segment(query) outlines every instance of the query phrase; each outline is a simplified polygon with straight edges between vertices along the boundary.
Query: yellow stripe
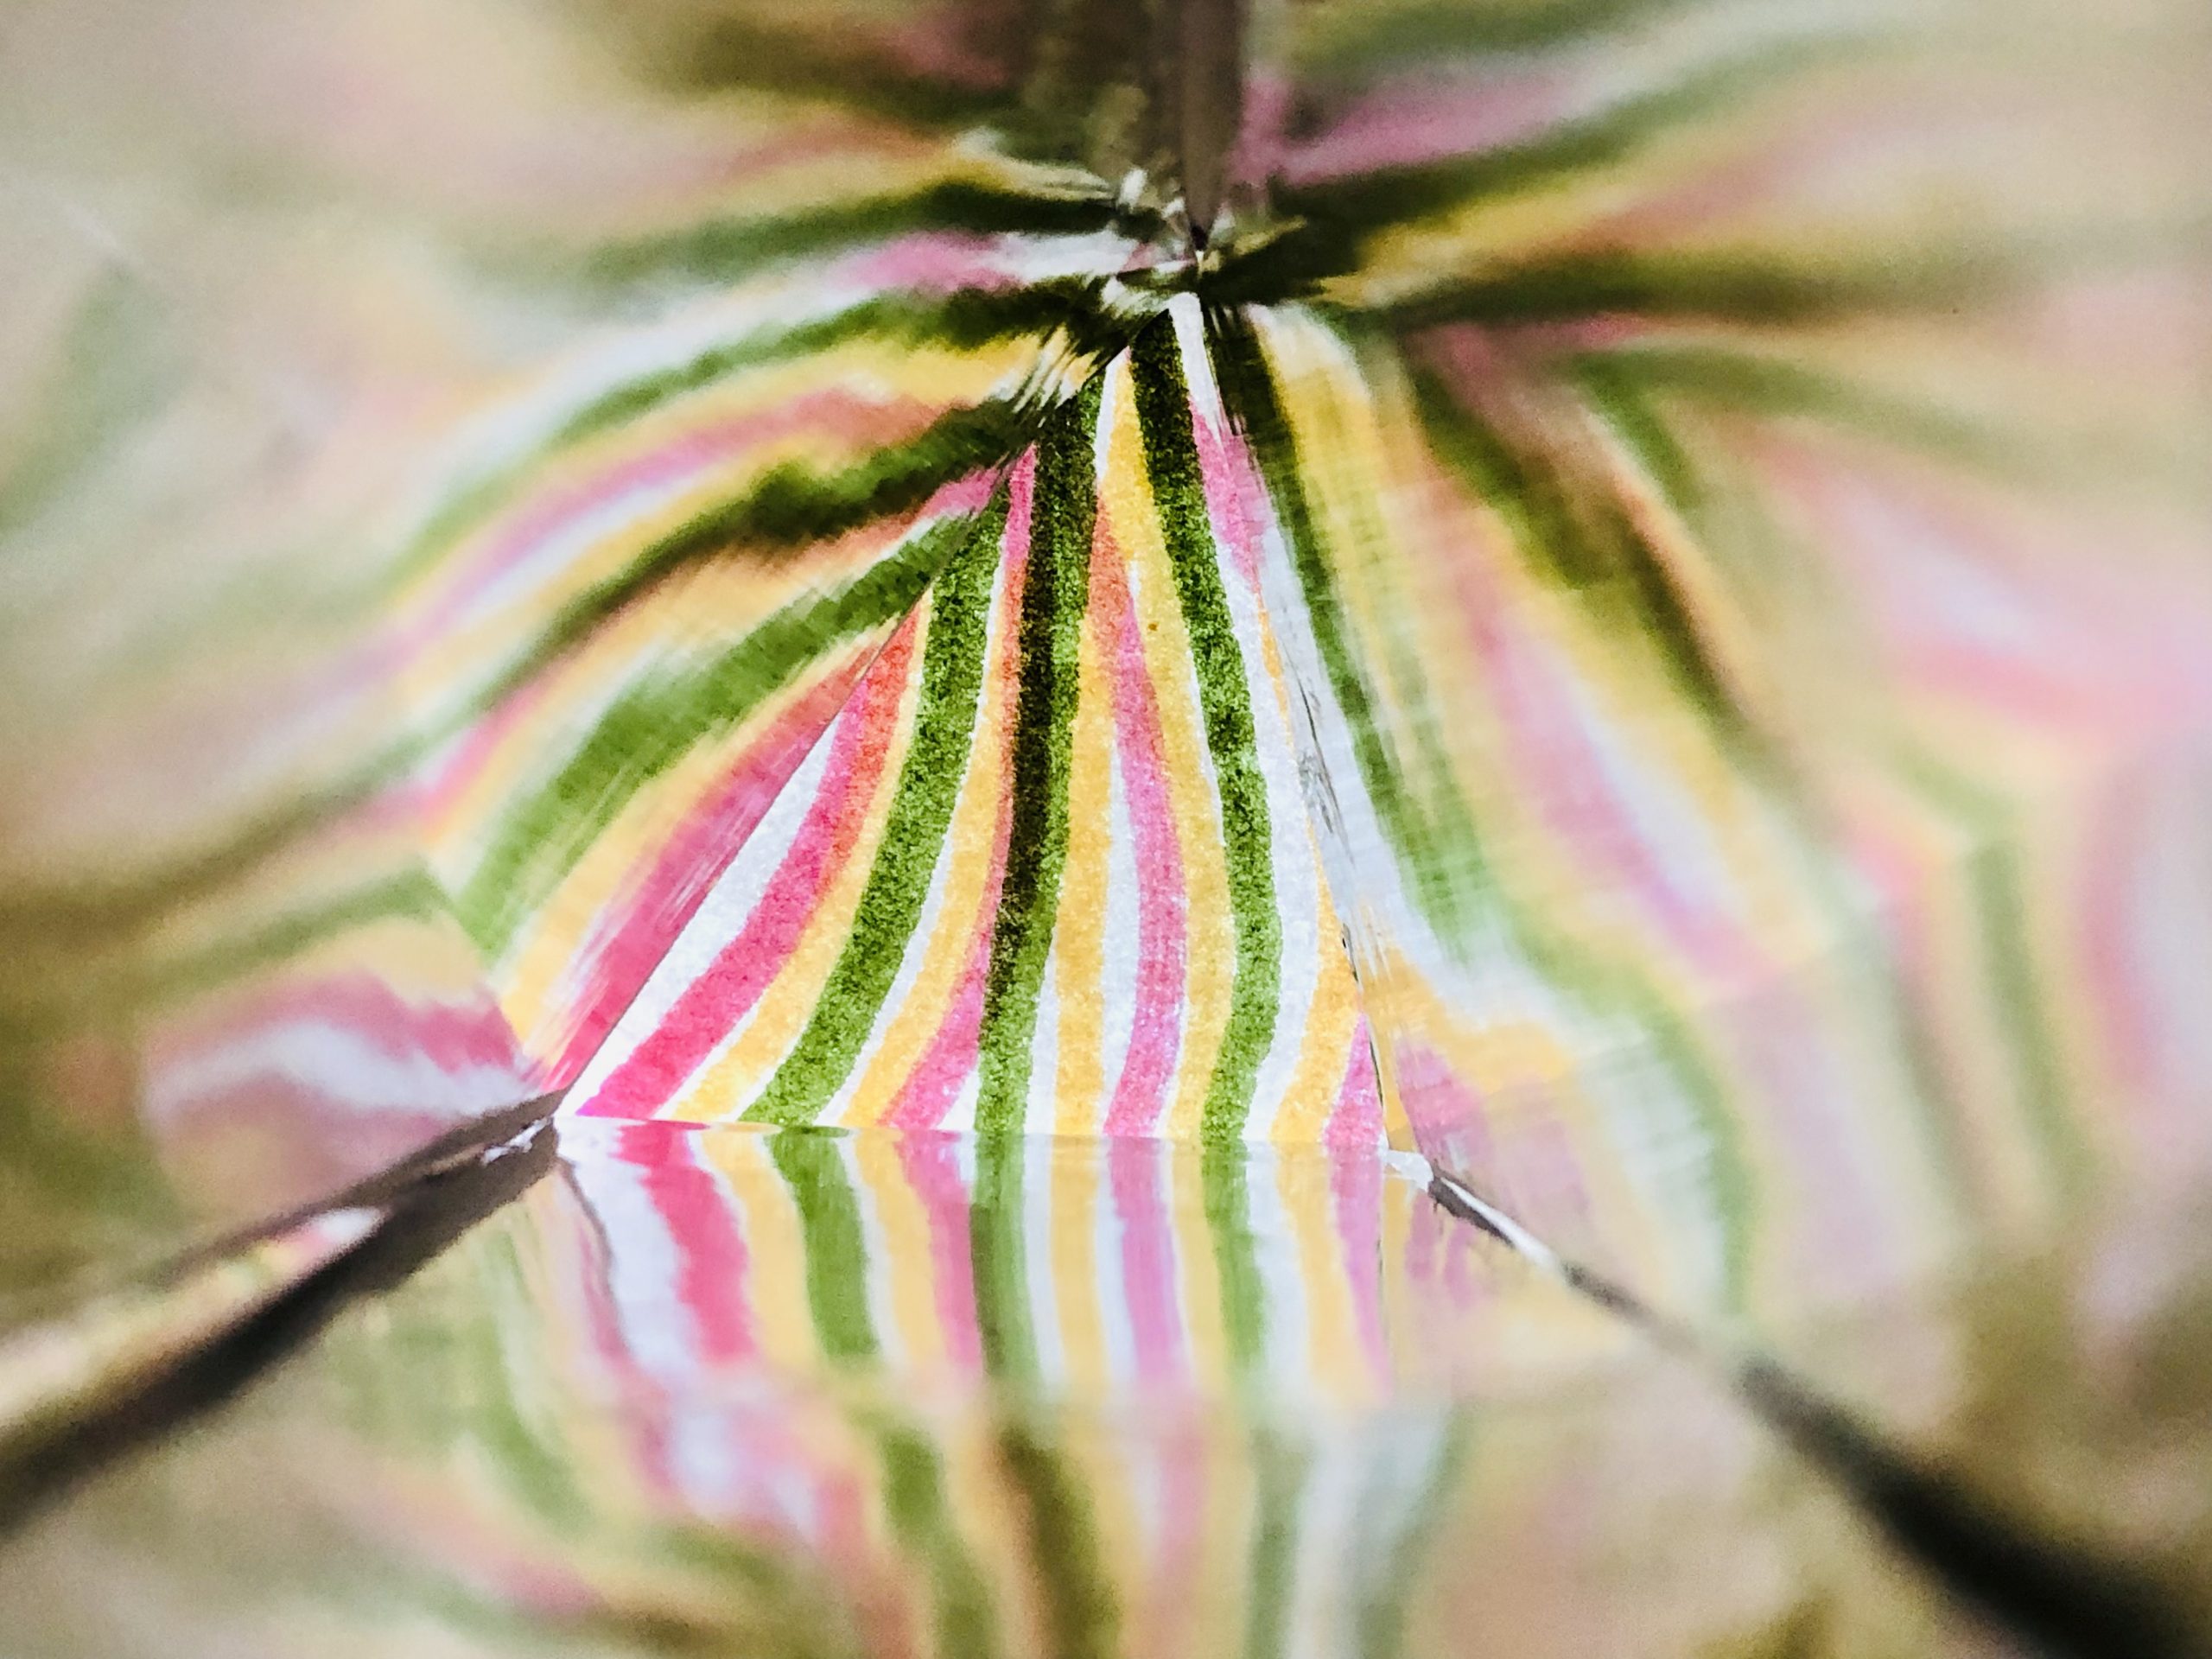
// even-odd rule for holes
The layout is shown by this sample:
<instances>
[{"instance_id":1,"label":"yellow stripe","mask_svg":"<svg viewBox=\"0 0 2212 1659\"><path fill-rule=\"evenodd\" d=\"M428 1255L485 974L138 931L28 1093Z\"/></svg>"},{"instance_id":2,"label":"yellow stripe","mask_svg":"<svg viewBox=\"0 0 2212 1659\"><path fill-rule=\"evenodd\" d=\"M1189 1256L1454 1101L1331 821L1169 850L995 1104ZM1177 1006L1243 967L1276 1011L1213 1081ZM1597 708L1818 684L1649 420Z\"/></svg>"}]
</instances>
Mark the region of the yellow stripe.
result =
<instances>
[{"instance_id":1,"label":"yellow stripe","mask_svg":"<svg viewBox=\"0 0 2212 1659\"><path fill-rule=\"evenodd\" d=\"M649 872L651 863L684 816L703 800L736 754L825 677L849 669L855 657L874 651L887 629L810 665L806 677L766 703L741 727L687 753L683 759L637 793L521 928L500 970L501 1000L519 1030L536 1032L550 1026L565 1036L565 1021L573 1017L571 976L579 966L578 955L600 919L624 897L626 889Z\"/></svg>"},{"instance_id":2,"label":"yellow stripe","mask_svg":"<svg viewBox=\"0 0 2212 1659\"><path fill-rule=\"evenodd\" d=\"M1113 423L1099 509L1121 542L1141 632L1147 672L1160 710L1166 788L1184 861L1186 904L1187 966L1183 1034L1174 1084L1161 1133L1194 1139L1227 1020L1234 963L1224 847L1198 714L1192 652L1143 464L1127 361L1116 370Z\"/></svg>"},{"instance_id":3,"label":"yellow stripe","mask_svg":"<svg viewBox=\"0 0 2212 1659\"><path fill-rule=\"evenodd\" d=\"M1052 1148L1050 1180L1051 1253L1055 1306L1060 1345L1071 1382L1078 1392L1104 1391L1110 1383L1098 1300L1100 1272L1096 1259L1097 1174L1103 1162L1096 1154L1102 1144L1095 1140L1085 1143L1060 1142Z\"/></svg>"},{"instance_id":4,"label":"yellow stripe","mask_svg":"<svg viewBox=\"0 0 2212 1659\"><path fill-rule=\"evenodd\" d=\"M1332 1398L1350 1403L1372 1396L1380 1380L1370 1376L1365 1352L1356 1331L1350 1287L1344 1279L1344 1249L1338 1229L1329 1160L1313 1154L1278 1154L1275 1177L1282 1210L1294 1229L1308 1332L1308 1365Z\"/></svg>"},{"instance_id":5,"label":"yellow stripe","mask_svg":"<svg viewBox=\"0 0 2212 1659\"><path fill-rule=\"evenodd\" d=\"M859 1176L867 1191L882 1241L880 1248L869 1244L869 1274L888 1270L893 1317L899 1332L906 1364L922 1374L939 1369L944 1361L944 1331L937 1313L929 1223L925 1210L908 1182L893 1141L883 1135L851 1137Z\"/></svg>"},{"instance_id":6,"label":"yellow stripe","mask_svg":"<svg viewBox=\"0 0 2212 1659\"><path fill-rule=\"evenodd\" d=\"M1096 1134L1103 1128L1104 1097L1103 1014L1106 998L1103 937L1111 880L1113 697L1101 620L1095 603L1085 615L1078 658L1078 701L1071 738L1067 848L1058 903L1051 967L1058 1059L1053 1126L1060 1135Z\"/></svg>"},{"instance_id":7,"label":"yellow stripe","mask_svg":"<svg viewBox=\"0 0 2212 1659\"><path fill-rule=\"evenodd\" d=\"M924 626L902 687L891 741L866 810L866 819L848 858L815 906L791 958L764 993L750 1020L719 1059L672 1103L665 1115L700 1122L741 1114L791 1047L816 1006L846 942L897 791L900 764L913 735L927 632Z\"/></svg>"},{"instance_id":8,"label":"yellow stripe","mask_svg":"<svg viewBox=\"0 0 2212 1659\"><path fill-rule=\"evenodd\" d=\"M747 1128L709 1136L702 1142L702 1152L729 1184L744 1230L752 1310L761 1352L767 1363L810 1371L819 1364L819 1349L804 1281L805 1247L798 1215L788 1186L768 1158L768 1136Z\"/></svg>"}]
</instances>

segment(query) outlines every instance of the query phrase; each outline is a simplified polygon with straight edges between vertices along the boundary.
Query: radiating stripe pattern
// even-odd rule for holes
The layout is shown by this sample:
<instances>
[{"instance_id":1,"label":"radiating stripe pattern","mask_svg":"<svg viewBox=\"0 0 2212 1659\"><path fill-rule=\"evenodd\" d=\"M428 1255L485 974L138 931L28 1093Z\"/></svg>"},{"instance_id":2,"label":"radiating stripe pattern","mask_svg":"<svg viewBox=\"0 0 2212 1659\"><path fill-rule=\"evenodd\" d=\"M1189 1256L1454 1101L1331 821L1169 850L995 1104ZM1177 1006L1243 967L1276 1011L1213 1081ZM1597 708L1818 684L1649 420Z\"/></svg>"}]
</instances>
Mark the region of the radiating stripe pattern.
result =
<instances>
[{"instance_id":1,"label":"radiating stripe pattern","mask_svg":"<svg viewBox=\"0 0 2212 1659\"><path fill-rule=\"evenodd\" d=\"M1415 1381L1448 1382L1449 1344L1411 1322L1409 1298L1451 1298L1443 1262L1459 1236L1423 1197L1418 1162L1380 1149L1252 1145L1207 1148L1154 1137L973 1136L935 1131L846 1131L569 1120L569 1179L612 1244L603 1309L626 1351L668 1354L669 1382L709 1370L882 1373L921 1393L956 1392L984 1382L1077 1398L1185 1392L1224 1393L1262 1382L1271 1396L1349 1406L1378 1402ZM1570 1318L1557 1326L1561 1354L1598 1340Z\"/></svg>"},{"instance_id":2,"label":"radiating stripe pattern","mask_svg":"<svg viewBox=\"0 0 2212 1659\"><path fill-rule=\"evenodd\" d=\"M1264 508L1252 470L1214 395L1197 306L1180 300L1056 414L1013 468L720 880L577 1085L571 1104L584 1113L862 1126L1367 1144L1383 1131L1364 1023L1304 797L1297 698L1268 607Z\"/></svg>"},{"instance_id":3,"label":"radiating stripe pattern","mask_svg":"<svg viewBox=\"0 0 2212 1659\"><path fill-rule=\"evenodd\" d=\"M2202 886L2112 840L2132 800L2159 817L2202 792L2208 683L2177 634L2139 609L2153 592L2201 619L2203 588L2160 570L2172 510L2147 495L2139 507L2144 563L2090 571L2078 563L2100 512L2060 482L2037 491L1942 452L1941 431L1896 412L1860 431L1821 372L1791 387L1758 372L1771 349L1726 338L1675 358L1618 327L1605 347L1498 340L1460 325L1387 333L1344 314L1278 308L1217 320L1215 353L1231 413L1250 438L1298 582L1279 612L1309 696L1344 905L1386 1089L1424 1147L1560 1246L1701 1311L1780 1319L1929 1273L1965 1235L2043 1215L2097 1171L2202 1155L2202 1051L2120 1020L2157 942L2143 906L2204 918ZM1997 587L2042 659L1984 632ZM1858 648L1891 664L1843 693L1833 677ZM1791 570L1745 564L1788 539Z\"/></svg>"},{"instance_id":4,"label":"radiating stripe pattern","mask_svg":"<svg viewBox=\"0 0 2212 1659\"><path fill-rule=\"evenodd\" d=\"M416 772L432 855L522 1039L556 1083L571 1079L955 546L1036 416L1084 373L1087 346L1116 316L1108 282L1070 272L1097 260L1095 245L973 245L895 246L798 290L781 281L697 308L564 365L461 450L405 556L419 571L400 608L401 656L433 749Z\"/></svg>"},{"instance_id":5,"label":"radiating stripe pattern","mask_svg":"<svg viewBox=\"0 0 2212 1659\"><path fill-rule=\"evenodd\" d=\"M786 1595L809 1606L817 1632L853 1626L850 1651L950 1655L1396 1653L1390 1629L1450 1565L1437 1529L1464 1505L1552 1501L1501 1462L1497 1481L1468 1478L1471 1401L1536 1386L1554 1359L1618 1352L1622 1332L1550 1282L1529 1278L1427 1202L1410 1161L1373 1147L1200 1147L1163 1141L567 1122L560 1173L435 1270L449 1287L398 1311L425 1363L393 1370L394 1346L343 1338L329 1367L334 1424L385 1448L387 1472L423 1455L455 1475L435 1491L398 1484L365 1513L405 1554L439 1537L469 1572L527 1573L508 1599L528 1619L546 1598L766 1613ZM1450 1334L1501 1320L1554 1339L1541 1366L1497 1370L1494 1328L1475 1370L1452 1370ZM690 1572L708 1539L743 1552L744 1567L702 1602Z\"/></svg>"}]
</instances>

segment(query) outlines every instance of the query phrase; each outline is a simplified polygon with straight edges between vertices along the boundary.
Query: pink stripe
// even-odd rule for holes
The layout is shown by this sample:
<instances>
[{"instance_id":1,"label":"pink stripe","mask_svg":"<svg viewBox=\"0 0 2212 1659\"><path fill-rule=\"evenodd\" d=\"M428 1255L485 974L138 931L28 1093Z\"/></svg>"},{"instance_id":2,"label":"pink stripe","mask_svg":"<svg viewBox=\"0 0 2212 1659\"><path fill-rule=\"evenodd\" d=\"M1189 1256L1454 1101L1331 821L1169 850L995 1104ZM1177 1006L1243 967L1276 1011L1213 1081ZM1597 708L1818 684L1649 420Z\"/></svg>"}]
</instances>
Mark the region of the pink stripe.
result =
<instances>
[{"instance_id":1,"label":"pink stripe","mask_svg":"<svg viewBox=\"0 0 2212 1659\"><path fill-rule=\"evenodd\" d=\"M564 1083L578 1074L753 831L777 796L849 696L870 660L864 650L855 650L849 659L811 687L741 753L721 780L668 838L649 869L601 915L579 956L588 975L573 1001L572 1023L554 1068Z\"/></svg>"},{"instance_id":2,"label":"pink stripe","mask_svg":"<svg viewBox=\"0 0 2212 1659\"><path fill-rule=\"evenodd\" d=\"M1174 1280L1175 1253L1170 1214L1161 1194L1162 1163L1168 1153L1165 1143L1146 1137L1109 1141L1107 1154L1113 1202L1120 1226L1122 1285L1140 1377L1149 1382L1172 1382L1179 1374L1182 1332Z\"/></svg>"},{"instance_id":3,"label":"pink stripe","mask_svg":"<svg viewBox=\"0 0 2212 1659\"><path fill-rule=\"evenodd\" d=\"M905 397L881 402L862 399L845 386L830 386L778 403L772 409L690 430L649 452L606 468L588 480L534 501L491 537L480 553L456 570L448 588L404 632L409 645L420 647L453 621L501 576L519 566L563 531L626 495L665 487L796 430L817 427L856 444L879 445L917 431L941 411L937 407Z\"/></svg>"},{"instance_id":4,"label":"pink stripe","mask_svg":"<svg viewBox=\"0 0 2212 1659\"><path fill-rule=\"evenodd\" d=\"M1381 1304L1377 1266L1382 1255L1381 1214L1382 1180L1381 1159L1370 1150L1331 1158L1328 1161L1337 1232L1359 1339L1375 1382L1385 1382L1391 1375Z\"/></svg>"},{"instance_id":5,"label":"pink stripe","mask_svg":"<svg viewBox=\"0 0 2212 1659\"><path fill-rule=\"evenodd\" d=\"M1145 1640L1131 1650L1154 1659L1192 1653L1199 1621L1191 1616L1205 1598L1205 1538L1210 1527L1219 1527L1223 1517L1206 1511L1212 1440L1197 1401L1187 1399L1179 1402L1172 1427L1159 1437L1160 1523L1154 1561L1154 1595L1146 1619Z\"/></svg>"},{"instance_id":6,"label":"pink stripe","mask_svg":"<svg viewBox=\"0 0 2212 1659\"><path fill-rule=\"evenodd\" d=\"M1186 899L1182 858L1170 809L1160 713L1143 656L1141 635L1122 558L1109 524L1103 518L1096 525L1092 556L1090 607L1108 635L1114 678L1116 730L1124 801L1132 825L1138 885L1138 965L1128 1049L1106 1116L1105 1132L1109 1136L1147 1135L1155 1130L1179 1045L1186 965Z\"/></svg>"},{"instance_id":7,"label":"pink stripe","mask_svg":"<svg viewBox=\"0 0 2212 1659\"><path fill-rule=\"evenodd\" d=\"M415 781L414 800L417 809L429 817L450 810L457 796L476 779L505 741L518 733L549 696L556 683L552 676L540 675L533 677L480 718L434 759Z\"/></svg>"},{"instance_id":8,"label":"pink stripe","mask_svg":"<svg viewBox=\"0 0 2212 1659\"><path fill-rule=\"evenodd\" d=\"M932 1284L938 1320L950 1363L964 1374L981 1374L982 1354L976 1309L969 1225L969 1198L955 1158L956 1141L947 1136L923 1134L898 1136L895 1147L906 1180L924 1207L929 1225Z\"/></svg>"},{"instance_id":9,"label":"pink stripe","mask_svg":"<svg viewBox=\"0 0 2212 1659\"><path fill-rule=\"evenodd\" d=\"M190 1056L252 1042L283 1025L317 1025L343 1029L383 1055L397 1059L423 1058L448 1071L490 1067L508 1069L519 1080L531 1077L503 1013L480 990L454 1003L411 1001L397 993L388 982L367 974L351 973L321 980L288 982L245 1001L226 1000L219 1016L163 1027L149 1048L148 1065L156 1070L178 1065Z\"/></svg>"},{"instance_id":10,"label":"pink stripe","mask_svg":"<svg viewBox=\"0 0 2212 1659\"><path fill-rule=\"evenodd\" d=\"M755 1003L788 961L823 895L854 849L887 759L920 620L916 612L894 634L827 738L831 747L823 779L791 848L760 903L704 973L687 986L660 1024L613 1072L595 1096L579 1109L596 1115L650 1116L668 1103L683 1083Z\"/></svg>"},{"instance_id":11,"label":"pink stripe","mask_svg":"<svg viewBox=\"0 0 2212 1659\"><path fill-rule=\"evenodd\" d=\"M1667 941L1708 975L1730 976L1756 971L1758 954L1716 906L1684 892L1638 824L1636 811L1586 731L1574 677L1513 626L1513 611L1475 560L1453 563L1471 661L1482 666L1497 715L1510 738L1514 773L1535 787L1529 792L1546 824L1601 874L1592 891L1634 896L1638 909ZM1464 382L1477 382L1494 372L1493 353L1468 330L1456 330L1432 340L1432 359Z\"/></svg>"},{"instance_id":12,"label":"pink stripe","mask_svg":"<svg viewBox=\"0 0 2212 1659\"><path fill-rule=\"evenodd\" d=\"M870 288L889 288L946 293L964 290L998 292L1013 287L1019 277L1004 262L1005 246L1000 238L961 232L929 232L906 238L867 251L834 267L834 279Z\"/></svg>"},{"instance_id":13,"label":"pink stripe","mask_svg":"<svg viewBox=\"0 0 2212 1659\"><path fill-rule=\"evenodd\" d=\"M1322 132L1290 148L1282 170L1287 181L1302 185L1469 156L1532 139L1548 125L1573 116L1572 77L1550 66L1515 77L1486 62L1480 69L1443 78L1427 70L1385 80L1335 117Z\"/></svg>"},{"instance_id":14,"label":"pink stripe","mask_svg":"<svg viewBox=\"0 0 2212 1659\"><path fill-rule=\"evenodd\" d=\"M1250 486L1256 481L1242 446L1232 435L1227 439L1205 415L1193 410L1193 432L1200 461L1203 486L1217 536L1227 544L1238 571L1256 592L1259 578L1260 537L1255 531L1256 499Z\"/></svg>"},{"instance_id":15,"label":"pink stripe","mask_svg":"<svg viewBox=\"0 0 2212 1659\"><path fill-rule=\"evenodd\" d=\"M1356 1020L1351 1037L1349 1058L1339 1096L1323 1134L1324 1143L1332 1148L1372 1150L1382 1136L1382 1113L1370 1029L1363 1014Z\"/></svg>"},{"instance_id":16,"label":"pink stripe","mask_svg":"<svg viewBox=\"0 0 2212 1659\"><path fill-rule=\"evenodd\" d=\"M732 1204L718 1179L698 1161L702 1141L696 1136L662 1144L643 1170L647 1194L665 1224L679 1260L672 1291L691 1318L699 1359L710 1363L744 1361L757 1351L746 1299L750 1257L734 1220Z\"/></svg>"}]
</instances>

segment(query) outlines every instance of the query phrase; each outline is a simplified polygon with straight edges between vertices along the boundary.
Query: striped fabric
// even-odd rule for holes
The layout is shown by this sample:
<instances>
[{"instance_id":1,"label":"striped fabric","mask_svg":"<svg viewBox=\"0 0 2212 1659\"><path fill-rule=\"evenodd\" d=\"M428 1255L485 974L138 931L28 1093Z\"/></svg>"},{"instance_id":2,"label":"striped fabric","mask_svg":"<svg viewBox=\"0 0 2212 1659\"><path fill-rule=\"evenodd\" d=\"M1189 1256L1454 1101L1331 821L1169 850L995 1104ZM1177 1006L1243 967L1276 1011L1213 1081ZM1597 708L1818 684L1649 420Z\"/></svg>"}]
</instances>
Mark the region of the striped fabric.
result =
<instances>
[{"instance_id":1,"label":"striped fabric","mask_svg":"<svg viewBox=\"0 0 2212 1659\"><path fill-rule=\"evenodd\" d=\"M1084 1L1008 42L963 7L718 8L691 40L736 92L712 168L546 261L574 348L437 440L411 510L384 541L371 639L344 669L397 678L405 729L278 811L149 895L135 942L321 835L418 841L429 875L381 855L352 890L315 865L293 909L248 900L194 948L190 995L160 1002L152 1094L167 1120L220 1126L226 1086L290 1076L293 1102L361 1100L450 1066L454 1108L502 1077L588 1116L1423 1151L1561 1247L1699 1312L1739 1316L1853 1296L1921 1269L1986 1225L2031 1222L2097 1173L2199 1152L2212 1052L2191 1033L2212 901L2188 851L2212 733L2202 529L2181 474L2206 425L2183 346L2202 316L2185 241L2202 177L2154 154L2144 41L2082 27L2080 76L1980 0L1924 18L1811 1L1262 8L1216 222L1185 223L1154 13ZM482 962L483 995L454 982L456 929Z\"/></svg>"},{"instance_id":2,"label":"striped fabric","mask_svg":"<svg viewBox=\"0 0 2212 1659\"><path fill-rule=\"evenodd\" d=\"M876 254L799 292L775 283L575 364L478 436L428 507L404 560L423 572L403 602L399 645L425 730L443 739L418 772L430 853L521 1039L555 1084L573 1078L935 573L988 494L993 469L1084 365L1085 339L1115 315L1109 283L1070 274L1098 257L1095 244L970 246L941 240Z\"/></svg>"},{"instance_id":3,"label":"striped fabric","mask_svg":"<svg viewBox=\"0 0 2212 1659\"><path fill-rule=\"evenodd\" d=\"M578 1122L563 1132L572 1182L607 1241L602 1335L638 1355L665 1353L667 1383L760 1363L793 1373L883 1371L922 1391L957 1392L988 1379L1056 1395L1226 1392L1263 1382L1270 1395L1351 1407L1380 1401L1425 1372L1441 1383L1449 1349L1422 1332L1417 1304L1450 1301L1441 1268L1460 1233L1426 1201L1418 1168L1371 1148L1193 1147L1157 1138L977 1137L928 1131L861 1133ZM1562 1314L1556 1352L1590 1345Z\"/></svg>"},{"instance_id":4,"label":"striped fabric","mask_svg":"<svg viewBox=\"0 0 2212 1659\"><path fill-rule=\"evenodd\" d=\"M1265 605L1253 480L1208 385L1197 307L1180 301L1055 417L976 515L951 557L708 898L570 1098L584 1113L1201 1139L1372 1143L1382 1118L1355 987L1302 800L1292 689Z\"/></svg>"}]
</instances>

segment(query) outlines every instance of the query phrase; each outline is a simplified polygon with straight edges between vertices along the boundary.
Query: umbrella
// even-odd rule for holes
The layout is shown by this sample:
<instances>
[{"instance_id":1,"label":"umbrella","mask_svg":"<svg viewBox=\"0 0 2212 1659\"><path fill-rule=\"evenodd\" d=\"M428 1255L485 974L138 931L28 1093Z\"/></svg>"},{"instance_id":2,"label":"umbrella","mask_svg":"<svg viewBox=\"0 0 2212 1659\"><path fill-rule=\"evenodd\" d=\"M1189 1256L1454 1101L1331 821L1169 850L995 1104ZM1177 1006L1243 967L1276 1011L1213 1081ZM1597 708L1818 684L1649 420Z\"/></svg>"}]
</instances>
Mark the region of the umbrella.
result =
<instances>
[{"instance_id":1,"label":"umbrella","mask_svg":"<svg viewBox=\"0 0 2212 1659\"><path fill-rule=\"evenodd\" d=\"M34 1534L23 1569L146 1584L213 1648L381 1651L433 1628L459 1651L1452 1651L1487 1643L1666 1651L2175 1646L2202 1611L2187 1500L2079 1506L2059 1476L1936 1480L1913 1458L2018 1363L1999 1339L1931 1383L1910 1359L2059 1286L2019 1344L2109 1307L2075 1415L2019 1414L2033 1471L2094 1448L2153 1495L2197 1446L2139 1399L2203 1373L2155 1338L2195 1296L2183 1218L2204 1154L2205 1053L2193 1037L2207 594L2190 467L2202 436L2186 33L1814 7L1187 6L1024 20L936 7L646 13L629 48L690 92L630 103L550 47L537 76L626 137L571 204L501 147L499 222L474 199L421 308L456 340L397 398L358 365L317 434L338 483L255 526L279 547L377 498L387 528L312 563L323 640L256 655L210 640L232 721L149 722L142 688L106 747L62 724L42 871L10 900L28 1067L67 1105L94 1053L125 1055L152 1148L100 1148L108 1221L143 1252L222 1213L276 1276L227 1301L125 1290L35 1336L81 1405L108 1354L156 1426L334 1318L287 1387L226 1421L228 1448L112 1475ZM38 1611L40 1650L132 1650L130 1615L69 1599ZM164 813L105 820L71 794L135 804L114 749L186 774ZM29 1497L82 1472L48 1410L18 1425ZM2164 1288L2101 1303L2092 1247L2037 1257L2070 1228ZM346 134L295 90L264 125ZM238 483L218 479L207 538L235 550ZM353 175L422 165L337 145Z\"/></svg>"}]
</instances>

